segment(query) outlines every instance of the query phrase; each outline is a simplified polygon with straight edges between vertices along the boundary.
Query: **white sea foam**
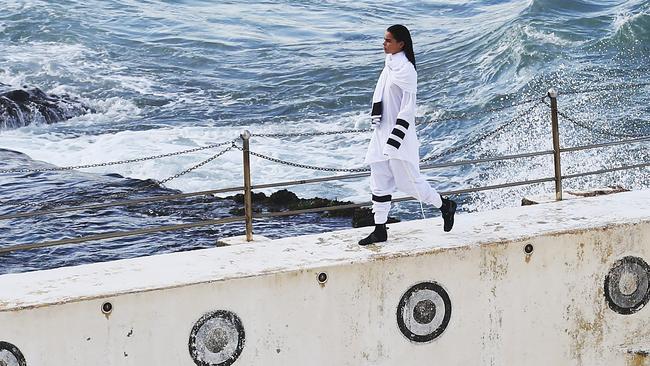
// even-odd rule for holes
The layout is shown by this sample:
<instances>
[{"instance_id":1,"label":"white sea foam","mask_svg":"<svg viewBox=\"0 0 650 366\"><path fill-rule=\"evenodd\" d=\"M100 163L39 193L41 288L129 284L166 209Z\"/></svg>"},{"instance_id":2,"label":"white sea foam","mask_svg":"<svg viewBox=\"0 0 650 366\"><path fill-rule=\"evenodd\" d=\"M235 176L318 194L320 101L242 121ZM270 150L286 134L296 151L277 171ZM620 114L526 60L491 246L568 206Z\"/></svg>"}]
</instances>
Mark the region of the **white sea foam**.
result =
<instances>
[{"instance_id":1,"label":"white sea foam","mask_svg":"<svg viewBox=\"0 0 650 366\"><path fill-rule=\"evenodd\" d=\"M248 129L254 133L284 133L314 131L330 131L368 127L366 111L360 111L320 121L284 121L280 123L237 127L172 127L143 131L125 131L95 136L84 135L80 136L52 132L51 126L37 125L2 132L2 147L26 153L33 158L59 166L77 165L136 158L173 152L235 139L243 129ZM285 138L281 139L252 137L250 150L291 162L332 168L361 168L370 134L357 133L343 135ZM483 165L449 178L443 175L450 169L425 171L426 175L436 188L441 185L455 189L505 183L552 176L551 161L548 156L496 165L492 168ZM496 156L521 152L525 150L550 150L550 135L545 114L538 114L511 128L497 138L472 148L472 153ZM242 153L234 149L227 154L197 170L169 182L166 186L187 192L238 186L242 185ZM96 174L117 173L127 177L162 180L199 163L222 149L218 148L209 151L131 164L89 169L84 170ZM368 200L369 190L367 178L288 187L303 197L321 196L359 202ZM550 183L479 193L464 206L465 210L481 210L514 205L524 196L538 195L553 189ZM253 184L302 179L346 173L321 172L287 166L253 157L251 161ZM73 127L81 123L105 123L113 120L128 119L140 110L130 102L119 98L90 102L99 113L75 118L63 123ZM609 167L622 159L636 161L634 153L622 152L619 148L562 157L565 172L586 167L590 170ZM629 188L644 187L650 182L632 170L625 177L618 175L565 182L566 186L580 188L610 184L621 184ZM426 150L441 151L457 142L444 136L428 136L425 143L429 144ZM422 103L418 109L418 116L436 114L435 108Z\"/></svg>"},{"instance_id":2,"label":"white sea foam","mask_svg":"<svg viewBox=\"0 0 650 366\"><path fill-rule=\"evenodd\" d=\"M110 88L122 91L129 90L142 94L159 95L161 92L156 92L158 83L154 78L143 74L135 74L117 61L113 61L104 56L101 51L91 49L80 44L74 44L50 42L30 42L22 44L8 45L5 52L0 55L0 63L7 66L0 74L0 81L15 87L37 83L42 78L49 80L53 78L74 80L75 83L92 83L105 89ZM75 92L69 87L58 85L54 88L65 88L70 92Z\"/></svg>"},{"instance_id":3,"label":"white sea foam","mask_svg":"<svg viewBox=\"0 0 650 366\"><path fill-rule=\"evenodd\" d=\"M94 109L97 113L89 114L85 116L78 117L78 119L89 120L94 120L99 119L104 120L109 119L114 122L126 120L138 117L141 111L142 110L138 107L130 100L118 97L113 97L101 100L85 100L88 106Z\"/></svg>"},{"instance_id":4,"label":"white sea foam","mask_svg":"<svg viewBox=\"0 0 650 366\"><path fill-rule=\"evenodd\" d=\"M24 83L26 75L23 73L10 73L4 70L0 70L0 83L8 85L15 88L20 88Z\"/></svg>"},{"instance_id":5,"label":"white sea foam","mask_svg":"<svg viewBox=\"0 0 650 366\"><path fill-rule=\"evenodd\" d=\"M648 10L636 13L633 13L628 10L623 10L616 15L612 23L612 33L617 34L636 19L642 16L650 14Z\"/></svg>"},{"instance_id":6,"label":"white sea foam","mask_svg":"<svg viewBox=\"0 0 650 366\"><path fill-rule=\"evenodd\" d=\"M54 87L50 91L78 96L98 113L76 117L55 126L37 125L10 131L2 131L2 146L24 152L36 159L62 166L135 158L171 152L232 139L245 127L256 133L323 131L368 127L367 111L353 111L317 122L289 120L256 126L222 127L224 121L208 119L218 114L220 106L235 106L245 110L244 101L254 101L253 92L242 92L240 97L233 97L230 90L219 90L209 96L201 90L193 91L190 97L176 93L175 85L163 85L166 73L159 74L139 65L139 53L114 57L116 49L87 47L82 45L25 40L21 43L8 43L0 57L0 82L18 87L41 82L40 88ZM472 67L477 67L485 82L477 82L467 100L467 105L480 105L497 95L520 90L544 69L519 68L523 59L530 56L530 43L553 49L579 47L580 42L571 41L566 34L544 26L520 25L514 20L520 12L513 10L513 5L529 7L530 1L525 4L497 4L482 13L483 27L460 26L457 19L443 19L442 26L452 34L488 34L512 23L494 43L483 45ZM252 138L251 150L297 163L336 168L361 168L369 134L348 134L343 135L288 139ZM120 124L120 130L130 122L139 125L151 110L137 105L133 94L160 96L171 101L162 108L167 113L162 120L154 117L143 122L168 123L167 116L176 116L183 111L204 111L205 120L219 127L172 127L143 131L127 131L91 136L93 129L84 130L81 126ZM241 152L235 150L202 168L170 182L168 186L186 191L237 186L241 185ZM440 171L426 171L431 179L453 188L464 188L468 185L494 184L545 175L539 165L509 164L506 169L480 169L465 171L453 178L445 178ZM87 170L94 173L118 173L130 177L164 179L215 154L216 150L128 165ZM375 59L368 52L351 49L353 56L347 61L332 57L307 46L313 37L296 33L287 38L278 34L279 47L272 47L280 57L295 37L302 38L303 56L299 60L312 68L338 66L348 61L350 70L366 66ZM368 199L368 179L291 187L302 196L320 195L363 201ZM336 174L289 167L252 157L254 184L315 177ZM531 148L538 145L535 134L509 131L472 152L496 154L514 153L512 146ZM428 145L424 150L438 152L455 144L454 136L467 135L465 131L447 130L447 136L436 136L428 132L445 130L422 125L421 139ZM477 209L498 207L517 196L506 189L481 194L484 199L470 208ZM419 38L418 48L433 54L438 40L443 40L446 36L435 33ZM642 14L625 10L620 12L612 26L616 32ZM254 49L265 45L256 43L246 44L244 38L266 39L273 31L244 35L232 41ZM420 103L418 114L433 118L441 112L433 103ZM85 98L79 87L94 88L111 97ZM261 57L259 68L278 68L277 64ZM474 70L457 70L461 82ZM580 165L580 161L567 156L566 166ZM225 65L237 69L249 69L250 65ZM219 22L213 33L217 34L224 26ZM444 82L435 88L454 88ZM462 44L462 39L453 37L454 45ZM141 40L141 35L136 32L131 39ZM473 135L484 131L473 126ZM210 56L211 48L198 56ZM238 24L229 29L241 29L244 25ZM648 183L632 173L632 178ZM203 35L205 31L201 26L197 34ZM505 16L494 18L495 11ZM590 157L585 162L597 165ZM326 31L318 35L327 38ZM247 27L257 31L264 28ZM305 77L305 83L314 81ZM529 192L522 188L516 192Z\"/></svg>"},{"instance_id":7,"label":"white sea foam","mask_svg":"<svg viewBox=\"0 0 650 366\"><path fill-rule=\"evenodd\" d=\"M579 44L579 42L575 42L561 37L554 32L545 32L541 30L535 28L529 25L525 25L521 27L521 31L529 37L534 40L540 42L564 47L575 46Z\"/></svg>"},{"instance_id":8,"label":"white sea foam","mask_svg":"<svg viewBox=\"0 0 650 366\"><path fill-rule=\"evenodd\" d=\"M79 44L72 44L48 42L30 42L25 44L13 44L7 45L0 59L8 65L15 65L14 68L26 69L29 65L30 70L38 70L52 76L58 76L73 71L83 64L86 54L93 52Z\"/></svg>"},{"instance_id":9,"label":"white sea foam","mask_svg":"<svg viewBox=\"0 0 650 366\"><path fill-rule=\"evenodd\" d=\"M73 137L47 133L47 126L34 126L3 132L3 147L23 152L35 159L44 161L59 166L81 165L109 161L130 159L173 152L235 139L243 129L249 129L255 133L279 132L278 126L265 125L256 127L224 127L214 128L198 127L166 128L144 131L127 131L96 136L81 136ZM288 161L319 166L339 168L361 168L368 137L360 135L337 135L320 137L291 139L289 143L270 138L252 138L251 150ZM210 164L170 182L168 187L188 191L228 187L241 185L242 159L240 150L233 150ZM85 171L96 173L116 173L133 178L162 180L207 159L222 148L207 151L132 164L90 169ZM312 177L320 174L312 171L290 167L253 157L251 162L254 184ZM365 183L357 188L354 183L339 182L331 186L338 198L346 198L367 190ZM312 131L326 131L342 129L326 123L310 123L308 129ZM312 188L295 189L307 196L325 193L320 189L316 190ZM321 176L334 173L320 173Z\"/></svg>"}]
</instances>

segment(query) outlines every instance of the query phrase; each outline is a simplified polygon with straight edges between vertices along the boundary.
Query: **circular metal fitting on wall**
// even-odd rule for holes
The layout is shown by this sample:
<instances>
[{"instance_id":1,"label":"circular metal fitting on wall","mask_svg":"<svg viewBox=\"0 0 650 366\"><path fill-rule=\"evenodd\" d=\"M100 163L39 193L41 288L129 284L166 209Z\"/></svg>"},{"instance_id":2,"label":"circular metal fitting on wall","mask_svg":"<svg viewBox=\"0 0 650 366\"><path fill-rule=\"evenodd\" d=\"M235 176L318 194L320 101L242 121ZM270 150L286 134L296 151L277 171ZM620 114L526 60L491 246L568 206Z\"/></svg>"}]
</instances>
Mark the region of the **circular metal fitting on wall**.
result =
<instances>
[{"instance_id":1,"label":"circular metal fitting on wall","mask_svg":"<svg viewBox=\"0 0 650 366\"><path fill-rule=\"evenodd\" d=\"M448 293L438 284L434 282L422 282L411 287L401 298L397 309L397 322L400 330L405 337L414 342L420 343L432 341L441 335L445 330L450 320L452 311L451 302Z\"/></svg>"},{"instance_id":2,"label":"circular metal fitting on wall","mask_svg":"<svg viewBox=\"0 0 650 366\"><path fill-rule=\"evenodd\" d=\"M636 257L628 256L616 262L610 270L605 279L604 285L605 297L610 308L614 311L620 314L627 315L635 313L645 306L650 299L650 266L643 259Z\"/></svg>"},{"instance_id":3,"label":"circular metal fitting on wall","mask_svg":"<svg viewBox=\"0 0 650 366\"><path fill-rule=\"evenodd\" d=\"M534 246L531 244L527 244L524 246L524 250L525 254L529 255L533 253L534 249Z\"/></svg>"},{"instance_id":4,"label":"circular metal fitting on wall","mask_svg":"<svg viewBox=\"0 0 650 366\"><path fill-rule=\"evenodd\" d=\"M322 285L326 283L328 279L328 277L327 273L323 272L321 272L320 274L319 272L317 279L318 279L318 283Z\"/></svg>"},{"instance_id":5,"label":"circular metal fitting on wall","mask_svg":"<svg viewBox=\"0 0 650 366\"><path fill-rule=\"evenodd\" d=\"M24 357L20 350L17 347L10 343L2 341L0 341L0 366L26 366L26 362Z\"/></svg>"},{"instance_id":6,"label":"circular metal fitting on wall","mask_svg":"<svg viewBox=\"0 0 650 366\"><path fill-rule=\"evenodd\" d=\"M228 366L233 364L239 357L243 349L245 341L245 334L241 319L234 313L223 309L203 315L195 324L191 332L189 340L189 352L196 365L201 366Z\"/></svg>"},{"instance_id":7,"label":"circular metal fitting on wall","mask_svg":"<svg viewBox=\"0 0 650 366\"><path fill-rule=\"evenodd\" d=\"M107 315L111 313L113 309L113 306L111 302L106 302L102 304L101 309L103 314Z\"/></svg>"}]
</instances>

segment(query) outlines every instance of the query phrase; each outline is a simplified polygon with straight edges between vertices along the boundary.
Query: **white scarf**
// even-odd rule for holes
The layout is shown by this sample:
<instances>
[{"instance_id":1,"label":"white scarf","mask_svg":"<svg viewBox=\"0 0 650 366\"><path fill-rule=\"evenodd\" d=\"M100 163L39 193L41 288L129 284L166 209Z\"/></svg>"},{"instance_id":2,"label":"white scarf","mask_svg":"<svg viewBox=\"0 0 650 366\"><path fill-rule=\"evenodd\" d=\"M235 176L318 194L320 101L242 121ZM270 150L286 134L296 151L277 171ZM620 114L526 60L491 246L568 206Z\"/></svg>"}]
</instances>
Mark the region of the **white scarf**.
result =
<instances>
[{"instance_id":1,"label":"white scarf","mask_svg":"<svg viewBox=\"0 0 650 366\"><path fill-rule=\"evenodd\" d=\"M384 88L387 81L390 81L398 86L404 91L412 93L417 93L417 74L412 63L408 59L403 51L395 54L386 54L385 65L382 71L375 89L372 102L375 103L382 101Z\"/></svg>"}]
</instances>

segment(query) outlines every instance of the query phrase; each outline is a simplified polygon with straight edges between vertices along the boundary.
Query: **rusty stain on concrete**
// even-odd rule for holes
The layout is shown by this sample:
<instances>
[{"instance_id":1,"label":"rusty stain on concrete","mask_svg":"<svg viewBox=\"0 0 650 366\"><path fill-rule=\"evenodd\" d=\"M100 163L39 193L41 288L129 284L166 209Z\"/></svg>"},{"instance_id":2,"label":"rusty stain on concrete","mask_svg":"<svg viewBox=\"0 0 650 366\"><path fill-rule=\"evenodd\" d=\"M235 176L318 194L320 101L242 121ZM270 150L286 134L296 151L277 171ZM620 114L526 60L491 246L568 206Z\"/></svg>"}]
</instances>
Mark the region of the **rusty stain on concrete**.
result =
<instances>
[{"instance_id":1,"label":"rusty stain on concrete","mask_svg":"<svg viewBox=\"0 0 650 366\"><path fill-rule=\"evenodd\" d=\"M628 351L628 360L627 365L630 366L650 366L650 355L648 351Z\"/></svg>"},{"instance_id":2,"label":"rusty stain on concrete","mask_svg":"<svg viewBox=\"0 0 650 366\"><path fill-rule=\"evenodd\" d=\"M570 351L572 359L576 360L578 366L589 365L584 361L584 356L604 347L605 321L605 310L604 302L600 300L604 297L602 286L598 286L597 293L593 296L588 296L596 302L590 306L578 305L576 303L581 296L586 296L585 291L590 292L590 287L586 284L580 284L579 287L575 288L569 290L575 297L567 309L566 318L569 322L570 326L568 333L570 337ZM589 314L584 311L585 308L595 310L593 314Z\"/></svg>"},{"instance_id":3,"label":"rusty stain on concrete","mask_svg":"<svg viewBox=\"0 0 650 366\"><path fill-rule=\"evenodd\" d=\"M482 364L487 365L495 365L500 362L496 357L502 350L501 335L502 331L503 310L498 304L499 292L498 294L499 283L504 280L508 272L507 253L508 245L493 245L495 246L484 247L482 251L480 274L482 280L488 290L486 300L487 326L483 329L487 329L487 333L482 335Z\"/></svg>"},{"instance_id":4,"label":"rusty stain on concrete","mask_svg":"<svg viewBox=\"0 0 650 366\"><path fill-rule=\"evenodd\" d=\"M584 262L585 256L585 244L584 242L580 242L578 247L577 248L577 264L578 266Z\"/></svg>"}]
</instances>

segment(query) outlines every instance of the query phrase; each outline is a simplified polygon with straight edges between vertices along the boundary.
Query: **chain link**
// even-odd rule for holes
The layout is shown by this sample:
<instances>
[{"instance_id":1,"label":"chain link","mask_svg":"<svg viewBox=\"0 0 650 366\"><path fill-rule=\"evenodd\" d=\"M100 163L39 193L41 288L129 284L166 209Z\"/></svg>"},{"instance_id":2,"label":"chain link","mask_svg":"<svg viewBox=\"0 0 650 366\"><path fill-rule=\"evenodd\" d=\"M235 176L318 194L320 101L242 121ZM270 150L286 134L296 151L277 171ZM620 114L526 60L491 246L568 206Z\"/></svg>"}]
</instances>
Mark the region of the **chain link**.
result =
<instances>
[{"instance_id":1,"label":"chain link","mask_svg":"<svg viewBox=\"0 0 650 366\"><path fill-rule=\"evenodd\" d=\"M456 120L464 120L492 113L501 111L535 102L539 102L539 97L535 98L529 99L514 103L510 105L492 108L475 112L463 112L451 115L446 117L438 118L428 121L422 122L416 125L425 125Z\"/></svg>"},{"instance_id":2,"label":"chain link","mask_svg":"<svg viewBox=\"0 0 650 366\"><path fill-rule=\"evenodd\" d=\"M558 109L558 115L562 117L566 120L576 125L593 133L606 136L620 138L636 138L649 136L642 134L629 134L612 132L593 126L589 126L587 123L579 121L569 116L564 112ZM551 109L551 105L547 102L546 97L543 99L543 103Z\"/></svg>"},{"instance_id":3,"label":"chain link","mask_svg":"<svg viewBox=\"0 0 650 366\"><path fill-rule=\"evenodd\" d=\"M425 125L456 120L467 119L492 113L531 103L539 100L539 98L529 99L514 103L510 105L493 108L475 112L464 112L444 117L418 123L415 125ZM369 128L367 129L353 129L336 131L316 132L277 133L255 134L251 134L251 136L258 137L276 138L291 137L300 137L323 136L356 133L371 132L375 129Z\"/></svg>"},{"instance_id":4,"label":"chain link","mask_svg":"<svg viewBox=\"0 0 650 366\"><path fill-rule=\"evenodd\" d=\"M334 135L355 133L368 132L374 131L370 128L368 129L355 129L335 131L319 132L303 132L305 133L300 132L294 133L279 133L257 134L251 134L251 136L258 137L280 138L285 137L302 137L313 136Z\"/></svg>"},{"instance_id":5,"label":"chain link","mask_svg":"<svg viewBox=\"0 0 650 366\"><path fill-rule=\"evenodd\" d=\"M62 171L118 165L157 159L191 153L214 148L230 144L230 146L207 159L181 172L155 183L130 191L106 196L102 198L122 198L151 187L163 185L203 166L216 159L234 148L244 150L235 144L236 139L229 141L181 151L133 159L73 166L31 169L10 169L0 170L0 174L44 172L51 171ZM475 112L460 113L419 123L418 125L424 125L455 120L467 119L497 112L519 106L534 103L532 106L509 121L492 131L483 134L461 145L450 148L432 156L422 159L421 163L433 161L478 144L500 132L534 110L542 102L550 107L544 97L541 102L538 98L524 100L505 106L497 107ZM369 168L331 168L314 166L286 161L250 151L251 155L277 163L304 169L331 172L369 172ZM369 128L367 129L353 129L336 131L314 132L252 134L252 136L273 138L294 137L322 136L369 132L375 129ZM567 120L581 127L598 134L617 137L641 137L646 135L621 134L610 132L594 127L589 126L570 117L565 113L558 110L558 114ZM640 83L636 84L622 84L605 87L564 92L563 95L580 94L646 86L650 83ZM16 205L4 200L0 202L14 206L33 206L48 207L86 203L86 199L43 203L24 202Z\"/></svg>"},{"instance_id":6,"label":"chain link","mask_svg":"<svg viewBox=\"0 0 650 366\"><path fill-rule=\"evenodd\" d=\"M235 139L230 141L224 142L196 148L180 151L133 159L115 161L98 163L74 166L56 167L47 168L25 169L20 168L0 170L0 174L21 173L49 172L58 171L65 171L89 168L102 167L132 163L158 159L162 158L187 154L210 149L234 143Z\"/></svg>"},{"instance_id":7,"label":"chain link","mask_svg":"<svg viewBox=\"0 0 650 366\"><path fill-rule=\"evenodd\" d=\"M439 154L421 160L421 162L425 162L435 160L481 142L490 137L500 132L517 121L522 117L530 113L540 104L538 99L536 103L525 111L519 114L511 120L492 131L484 134L477 138L457 147L446 150ZM249 150L249 153L254 156L276 163L298 168L330 172L367 172L371 170L368 168L336 168L322 167L298 163L288 161L268 156ZM235 145L235 147L241 151L243 151L242 147Z\"/></svg>"},{"instance_id":8,"label":"chain link","mask_svg":"<svg viewBox=\"0 0 650 366\"><path fill-rule=\"evenodd\" d=\"M570 117L565 113L559 110L558 111L558 115L559 115L570 122L576 125L592 132L598 134L606 136L621 138L636 138L649 136L642 134L632 134L622 133L610 132L598 127L590 126L583 122L581 122L575 119Z\"/></svg>"},{"instance_id":9,"label":"chain link","mask_svg":"<svg viewBox=\"0 0 650 366\"><path fill-rule=\"evenodd\" d=\"M151 188L157 188L169 182L193 171L218 158L234 148L235 146L234 140L229 142L232 145L224 149L207 159L185 170L162 180L151 183L139 188L130 190L129 191L106 195L102 196L102 202L111 199L118 199L125 198L131 195L145 190ZM83 204L94 203L84 199L76 199L78 200L50 201L45 203L27 202L22 202L18 204L15 204L5 201L1 203L15 207L30 207L37 206L38 209L51 208L63 206L74 206ZM224 144L220 144L221 147Z\"/></svg>"},{"instance_id":10,"label":"chain link","mask_svg":"<svg viewBox=\"0 0 650 366\"><path fill-rule=\"evenodd\" d=\"M209 158L185 170L158 182L159 185L162 185L168 182L193 171L218 158L226 153L236 146L233 139L230 146L226 148Z\"/></svg>"},{"instance_id":11,"label":"chain link","mask_svg":"<svg viewBox=\"0 0 650 366\"><path fill-rule=\"evenodd\" d=\"M516 122L521 118L531 113L535 108L542 103L538 100L535 104L499 127L492 131L482 134L482 135L459 146L450 148L442 152L432 156L425 158L421 159L420 162L423 163L437 160L443 157L480 143L490 137L493 136L502 131L509 126Z\"/></svg>"},{"instance_id":12,"label":"chain link","mask_svg":"<svg viewBox=\"0 0 650 366\"><path fill-rule=\"evenodd\" d=\"M321 171L334 172L367 172L371 170L367 168L352 168L348 169L344 168L335 168L321 167L303 164L291 162L275 158L269 156L254 152L249 150L249 153L254 156L270 161L281 164L299 168ZM235 147L241 151L243 151L242 147L235 145Z\"/></svg>"}]
</instances>

